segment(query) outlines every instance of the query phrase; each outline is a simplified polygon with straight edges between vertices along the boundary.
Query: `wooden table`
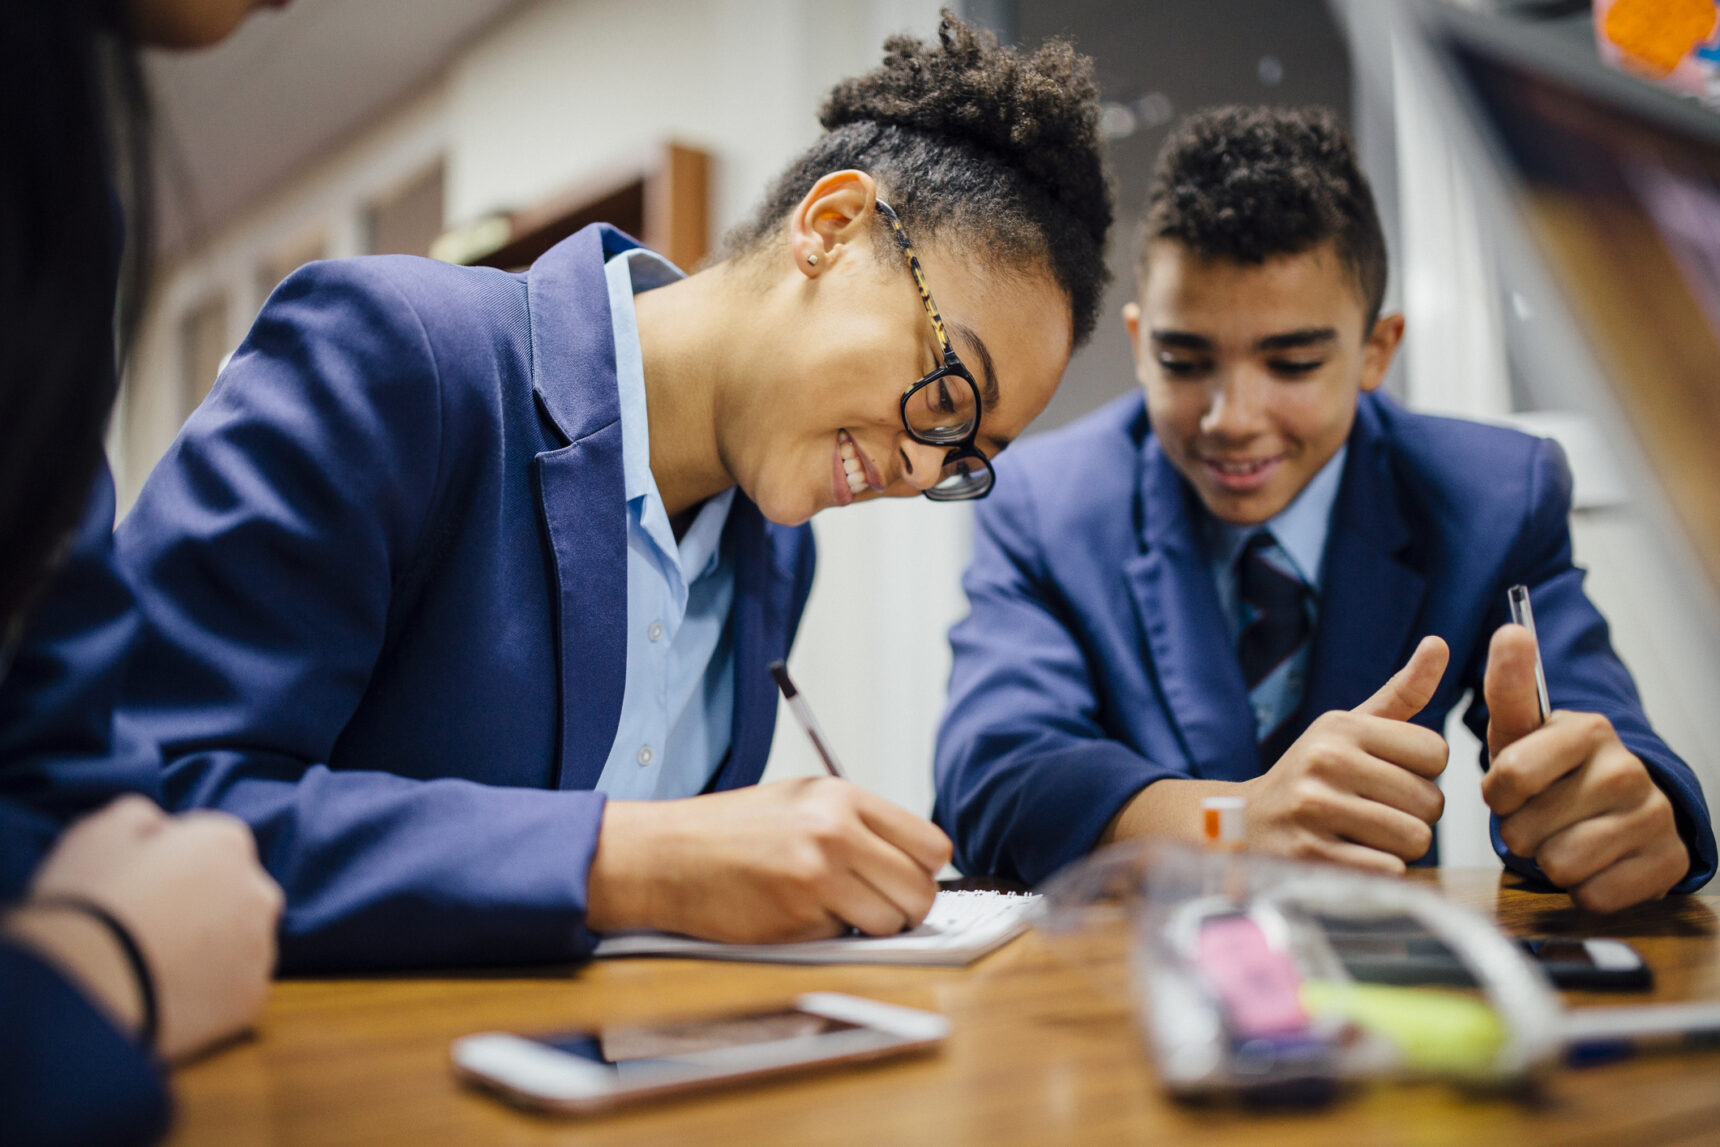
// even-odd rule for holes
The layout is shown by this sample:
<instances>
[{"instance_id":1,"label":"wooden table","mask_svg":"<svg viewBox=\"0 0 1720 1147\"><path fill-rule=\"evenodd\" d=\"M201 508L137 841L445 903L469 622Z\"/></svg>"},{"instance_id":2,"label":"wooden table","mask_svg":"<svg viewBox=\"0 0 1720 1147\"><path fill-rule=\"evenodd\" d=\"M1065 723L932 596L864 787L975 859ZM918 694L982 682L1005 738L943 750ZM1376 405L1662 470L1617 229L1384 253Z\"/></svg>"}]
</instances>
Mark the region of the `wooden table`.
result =
<instances>
[{"instance_id":1,"label":"wooden table","mask_svg":"<svg viewBox=\"0 0 1720 1147\"><path fill-rule=\"evenodd\" d=\"M277 984L256 1038L178 1071L175 1144L242 1145L645 1143L762 1144L1065 1144L1176 1142L1275 1144L1525 1144L1720 1143L1720 1049L1706 1048L1557 1073L1534 1098L1473 1097L1440 1085L1379 1085L1350 1095L1325 1112L1262 1115L1229 1108L1188 1108L1168 1101L1156 1083L1122 988L1122 938L1085 966L1074 966L1052 941L1032 933L968 968L792 967L671 960L613 960L582 968L404 978L290 981ZM935 1055L788 1079L585 1120L555 1120L522 1113L456 1084L446 1062L451 1039L478 1030L540 1031L767 1004L810 990L837 990L945 1013L955 1025L946 1047ZM1518 933L1613 935L1630 940L1651 964L1658 982L1652 997L1570 993L1572 1004L1720 999L1720 896L1681 897L1608 918L1584 916L1562 895L1530 893L1495 872L1451 870L1422 876Z\"/></svg>"}]
</instances>

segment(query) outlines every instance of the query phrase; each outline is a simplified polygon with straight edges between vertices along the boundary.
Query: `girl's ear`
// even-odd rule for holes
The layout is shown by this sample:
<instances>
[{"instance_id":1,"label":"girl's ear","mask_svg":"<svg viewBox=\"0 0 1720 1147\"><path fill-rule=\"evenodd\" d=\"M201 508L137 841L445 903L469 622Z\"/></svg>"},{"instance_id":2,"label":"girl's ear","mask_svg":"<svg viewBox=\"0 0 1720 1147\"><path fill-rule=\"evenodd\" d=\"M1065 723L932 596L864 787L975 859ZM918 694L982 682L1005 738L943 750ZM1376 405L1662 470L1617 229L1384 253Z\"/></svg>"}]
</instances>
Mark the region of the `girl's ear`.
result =
<instances>
[{"instance_id":1,"label":"girl's ear","mask_svg":"<svg viewBox=\"0 0 1720 1147\"><path fill-rule=\"evenodd\" d=\"M868 234L877 194L875 180L867 173L855 169L827 173L815 183L789 217L789 247L798 270L809 278L815 278L836 262L847 256L857 239Z\"/></svg>"}]
</instances>

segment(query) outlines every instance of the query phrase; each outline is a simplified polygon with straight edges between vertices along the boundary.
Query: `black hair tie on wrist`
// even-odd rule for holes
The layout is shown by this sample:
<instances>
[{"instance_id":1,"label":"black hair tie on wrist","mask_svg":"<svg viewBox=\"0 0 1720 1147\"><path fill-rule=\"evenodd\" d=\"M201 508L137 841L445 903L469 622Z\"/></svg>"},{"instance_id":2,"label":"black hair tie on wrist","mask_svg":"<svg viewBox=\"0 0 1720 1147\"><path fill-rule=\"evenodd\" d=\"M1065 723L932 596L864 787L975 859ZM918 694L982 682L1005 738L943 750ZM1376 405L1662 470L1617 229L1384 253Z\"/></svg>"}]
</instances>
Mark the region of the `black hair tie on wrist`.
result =
<instances>
[{"instance_id":1,"label":"black hair tie on wrist","mask_svg":"<svg viewBox=\"0 0 1720 1147\"><path fill-rule=\"evenodd\" d=\"M104 926L123 952L130 966L140 996L141 1016L137 1042L147 1052L154 1053L157 1038L159 1017L154 980L145 956L128 928L106 908L84 897L56 895L34 899L21 907L58 908L80 912Z\"/></svg>"}]
</instances>

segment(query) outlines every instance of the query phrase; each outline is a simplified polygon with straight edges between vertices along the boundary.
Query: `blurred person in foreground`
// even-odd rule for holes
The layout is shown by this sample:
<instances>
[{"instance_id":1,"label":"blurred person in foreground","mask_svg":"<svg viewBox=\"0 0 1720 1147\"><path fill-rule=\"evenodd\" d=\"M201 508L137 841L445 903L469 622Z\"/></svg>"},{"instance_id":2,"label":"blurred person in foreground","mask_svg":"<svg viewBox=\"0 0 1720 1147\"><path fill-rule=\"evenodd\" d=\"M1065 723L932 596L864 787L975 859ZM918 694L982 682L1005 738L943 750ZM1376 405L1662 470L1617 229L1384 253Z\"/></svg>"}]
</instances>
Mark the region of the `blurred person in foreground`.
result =
<instances>
[{"instance_id":1,"label":"blurred person in foreground","mask_svg":"<svg viewBox=\"0 0 1720 1147\"><path fill-rule=\"evenodd\" d=\"M0 23L7 66L0 70L0 130L8 160L0 177L0 1143L148 1143L165 1131L170 1111L159 1069L242 1032L262 1006L273 961L280 892L259 866L249 831L234 817L203 813L171 817L157 806L159 755L151 743L112 712L138 623L131 591L112 563L113 490L101 443L116 390L116 282L125 282L120 328L128 336L140 307L148 249L148 116L136 53L143 42L190 46L219 40L254 6L240 0L39 0L4 5ZM122 260L127 225L134 241Z\"/></svg>"},{"instance_id":2,"label":"blurred person in foreground","mask_svg":"<svg viewBox=\"0 0 1720 1147\"><path fill-rule=\"evenodd\" d=\"M1088 61L1060 42L1023 54L946 16L935 41L892 38L882 67L837 85L820 112L826 132L790 165L713 263L688 276L608 225L580 230L518 274L391 255L314 263L283 281L142 492L116 538L149 624L123 711L163 746L168 797L244 816L288 897L281 938L283 971L546 962L584 958L605 930L651 928L719 940L763 942L903 929L929 911L950 845L937 827L857 786L829 777L760 785L778 708L767 665L788 652L813 576L812 514L878 497L981 498L991 489L991 459L1040 412L1096 314L1111 207L1099 153L1097 90Z\"/></svg>"},{"instance_id":3,"label":"blurred person in foreground","mask_svg":"<svg viewBox=\"0 0 1720 1147\"><path fill-rule=\"evenodd\" d=\"M1405 328L1403 315L1381 313L1387 273L1384 238L1349 136L1327 111L1231 108L1198 113L1173 132L1159 158L1138 243L1135 299L1123 311L1142 390L1014 451L977 518L974 559L964 581L973 612L952 631L952 688L937 750L937 812L965 872L1035 882L1106 841L1150 834L1199 840L1202 797L1244 795L1250 849L1392 873L1432 855L1447 714L1470 695L1463 719L1482 741L1494 847L1509 868L1568 890L1580 906L1605 911L1703 885L1715 871L1715 837L1692 770L1654 733L1571 555L1571 476L1557 444L1498 427L1407 412L1379 390ZM1554 714L1541 725L1530 634L1507 621L1507 587L1530 588Z\"/></svg>"}]
</instances>

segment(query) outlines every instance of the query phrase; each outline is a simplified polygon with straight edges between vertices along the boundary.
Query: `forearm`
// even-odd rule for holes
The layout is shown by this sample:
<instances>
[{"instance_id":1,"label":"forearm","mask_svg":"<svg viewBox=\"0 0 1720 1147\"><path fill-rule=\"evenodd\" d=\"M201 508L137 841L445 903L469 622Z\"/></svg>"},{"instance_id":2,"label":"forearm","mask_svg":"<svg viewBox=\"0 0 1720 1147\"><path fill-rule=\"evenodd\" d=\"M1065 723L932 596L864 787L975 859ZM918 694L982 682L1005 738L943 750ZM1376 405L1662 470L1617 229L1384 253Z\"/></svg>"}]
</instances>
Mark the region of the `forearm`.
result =
<instances>
[{"instance_id":1,"label":"forearm","mask_svg":"<svg viewBox=\"0 0 1720 1147\"><path fill-rule=\"evenodd\" d=\"M207 790L220 794L216 806L245 820L256 834L260 856L287 896L281 931L281 973L558 962L584 958L594 943L585 926L587 881L605 801L600 792L490 786L451 778L424 780L383 773L311 767L296 779L273 779L266 760L237 765Z\"/></svg>"}]
</instances>

